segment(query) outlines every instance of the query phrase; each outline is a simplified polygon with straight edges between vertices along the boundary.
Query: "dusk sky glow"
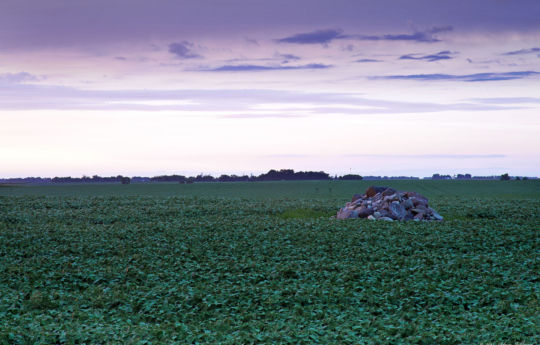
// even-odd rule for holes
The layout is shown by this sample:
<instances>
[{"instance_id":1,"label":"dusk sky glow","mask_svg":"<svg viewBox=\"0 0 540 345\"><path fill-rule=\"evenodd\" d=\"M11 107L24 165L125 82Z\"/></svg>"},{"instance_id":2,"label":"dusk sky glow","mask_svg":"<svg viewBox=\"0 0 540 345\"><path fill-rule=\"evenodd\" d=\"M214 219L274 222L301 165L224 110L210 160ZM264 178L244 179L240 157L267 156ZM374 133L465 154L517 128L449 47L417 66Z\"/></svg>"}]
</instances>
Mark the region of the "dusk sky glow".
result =
<instances>
[{"instance_id":1,"label":"dusk sky glow","mask_svg":"<svg viewBox=\"0 0 540 345\"><path fill-rule=\"evenodd\" d=\"M387 0L297 0L130 1L2 0L0 6L0 178L29 176L134 175L154 176L164 174L258 174L270 169L323 170L331 174L392 175L429 176L433 173L487 175L502 174L540 176L540 0L411 1Z\"/></svg>"}]
</instances>

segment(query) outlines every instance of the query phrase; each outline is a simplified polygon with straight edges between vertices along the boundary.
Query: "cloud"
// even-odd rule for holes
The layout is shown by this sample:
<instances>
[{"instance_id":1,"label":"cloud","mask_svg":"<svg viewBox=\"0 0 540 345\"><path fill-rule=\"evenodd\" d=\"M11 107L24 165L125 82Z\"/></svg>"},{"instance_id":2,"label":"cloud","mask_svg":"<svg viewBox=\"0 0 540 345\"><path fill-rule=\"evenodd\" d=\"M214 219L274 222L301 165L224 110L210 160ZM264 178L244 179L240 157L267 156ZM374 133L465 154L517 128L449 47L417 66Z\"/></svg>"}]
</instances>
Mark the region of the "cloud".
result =
<instances>
[{"instance_id":1,"label":"cloud","mask_svg":"<svg viewBox=\"0 0 540 345\"><path fill-rule=\"evenodd\" d=\"M498 98L478 98L472 99L473 101L482 103L487 104L525 104L530 103L534 104L536 103L540 103L540 98L528 97L500 97Z\"/></svg>"},{"instance_id":2,"label":"cloud","mask_svg":"<svg viewBox=\"0 0 540 345\"><path fill-rule=\"evenodd\" d=\"M244 37L245 42L251 45L260 46L259 42L255 39L253 39L248 37Z\"/></svg>"},{"instance_id":3,"label":"cloud","mask_svg":"<svg viewBox=\"0 0 540 345\"><path fill-rule=\"evenodd\" d=\"M267 117L282 118L308 116L319 114L323 116L332 116L336 114L359 116L363 114L386 114L437 113L449 111L493 111L530 108L529 104L492 104L472 101L453 103L421 102L408 102L365 98L356 93L301 92L278 90L243 89L233 90L222 89L206 90L189 89L175 90L90 90L59 86L35 84L14 84L1 87L0 98L0 110L35 110L40 109L113 111L117 110L150 111L184 111L193 114L213 114L219 117L244 117L248 118Z\"/></svg>"},{"instance_id":4,"label":"cloud","mask_svg":"<svg viewBox=\"0 0 540 345\"><path fill-rule=\"evenodd\" d=\"M173 54L178 58L185 59L201 58L204 57L192 51L193 43L186 41L184 41L180 43L171 43L169 46L169 52Z\"/></svg>"},{"instance_id":5,"label":"cloud","mask_svg":"<svg viewBox=\"0 0 540 345\"><path fill-rule=\"evenodd\" d=\"M441 51L437 53L428 55L410 54L400 56L399 59L404 60L424 60L430 62L432 62L442 60L452 59L453 57L451 56L452 52L445 50L447 51Z\"/></svg>"},{"instance_id":6,"label":"cloud","mask_svg":"<svg viewBox=\"0 0 540 345\"><path fill-rule=\"evenodd\" d=\"M0 84L18 84L27 82L36 81L40 79L36 76L26 72L21 72L17 73L6 73L0 74Z\"/></svg>"},{"instance_id":7,"label":"cloud","mask_svg":"<svg viewBox=\"0 0 540 345\"><path fill-rule=\"evenodd\" d=\"M288 37L282 38L277 40L277 42L282 43L311 44L326 44L330 43L334 39L346 38L347 36L342 35L343 30L339 29L325 29L323 30L319 30L307 33L301 33L293 35Z\"/></svg>"},{"instance_id":8,"label":"cloud","mask_svg":"<svg viewBox=\"0 0 540 345\"><path fill-rule=\"evenodd\" d=\"M506 158L507 156L503 154L436 154L402 155L396 155L374 154L351 154L349 155L343 155L344 157L371 158L393 158L397 159L401 158L406 159L487 159L502 158Z\"/></svg>"},{"instance_id":9,"label":"cloud","mask_svg":"<svg viewBox=\"0 0 540 345\"><path fill-rule=\"evenodd\" d=\"M495 81L521 79L533 76L540 75L540 72L532 71L519 71L515 72L485 73L481 73L462 75L438 74L425 74L403 75L379 76L375 77L371 77L371 79L407 80L434 81L448 80L472 82L487 81Z\"/></svg>"},{"instance_id":10,"label":"cloud","mask_svg":"<svg viewBox=\"0 0 540 345\"><path fill-rule=\"evenodd\" d=\"M389 41L411 41L425 43L431 43L440 42L441 40L435 36L438 33L451 31L454 29L450 26L445 26L441 27L433 27L432 29L424 31L418 31L411 34L397 34L375 35L369 36L359 35L349 36L361 40L369 40L376 41L380 40Z\"/></svg>"},{"instance_id":11,"label":"cloud","mask_svg":"<svg viewBox=\"0 0 540 345\"><path fill-rule=\"evenodd\" d=\"M366 59L368 58L364 59L355 60L355 62L363 63L380 62L381 62L381 60L373 59Z\"/></svg>"},{"instance_id":12,"label":"cloud","mask_svg":"<svg viewBox=\"0 0 540 345\"><path fill-rule=\"evenodd\" d=\"M234 72L257 71L266 71L289 70L316 69L326 69L332 67L331 65L327 65L318 63L314 63L310 64L295 66L286 66L280 65L276 66L254 65L249 64L233 65L225 65L209 69L203 71L228 72Z\"/></svg>"},{"instance_id":13,"label":"cloud","mask_svg":"<svg viewBox=\"0 0 540 345\"><path fill-rule=\"evenodd\" d=\"M540 48L536 47L533 47L533 48L517 50L503 53L502 55L509 55L507 56L516 55L522 55L527 54L540 53Z\"/></svg>"},{"instance_id":14,"label":"cloud","mask_svg":"<svg viewBox=\"0 0 540 345\"><path fill-rule=\"evenodd\" d=\"M344 34L342 29L329 29L319 30L307 33L301 33L276 40L277 42L284 43L309 44L327 44L336 39L348 39L374 41L382 40L387 41L412 41L426 43L440 42L441 40L435 36L436 34L453 30L452 26L445 26L441 27L433 27L432 29L424 31L417 31L411 34L396 34L372 35Z\"/></svg>"},{"instance_id":15,"label":"cloud","mask_svg":"<svg viewBox=\"0 0 540 345\"><path fill-rule=\"evenodd\" d=\"M296 61L301 60L301 57L291 54L282 54L277 52L271 57L247 58L246 57L223 60L223 62L228 64L235 63L246 65L256 64L264 62L270 63L274 63L278 64L280 63L284 64L292 61Z\"/></svg>"},{"instance_id":16,"label":"cloud","mask_svg":"<svg viewBox=\"0 0 540 345\"><path fill-rule=\"evenodd\" d=\"M301 59L300 57L292 54L277 54L278 58L280 58L284 60L283 63L286 63L290 61L296 61Z\"/></svg>"},{"instance_id":17,"label":"cloud","mask_svg":"<svg viewBox=\"0 0 540 345\"><path fill-rule=\"evenodd\" d=\"M486 60L474 60L470 58L467 58L466 61L471 64L496 64L501 65L501 61L499 60L494 59ZM507 66L515 66L515 64L507 64Z\"/></svg>"},{"instance_id":18,"label":"cloud","mask_svg":"<svg viewBox=\"0 0 540 345\"><path fill-rule=\"evenodd\" d=\"M126 61L127 59L127 58L120 56L115 57L116 60L122 61Z\"/></svg>"}]
</instances>

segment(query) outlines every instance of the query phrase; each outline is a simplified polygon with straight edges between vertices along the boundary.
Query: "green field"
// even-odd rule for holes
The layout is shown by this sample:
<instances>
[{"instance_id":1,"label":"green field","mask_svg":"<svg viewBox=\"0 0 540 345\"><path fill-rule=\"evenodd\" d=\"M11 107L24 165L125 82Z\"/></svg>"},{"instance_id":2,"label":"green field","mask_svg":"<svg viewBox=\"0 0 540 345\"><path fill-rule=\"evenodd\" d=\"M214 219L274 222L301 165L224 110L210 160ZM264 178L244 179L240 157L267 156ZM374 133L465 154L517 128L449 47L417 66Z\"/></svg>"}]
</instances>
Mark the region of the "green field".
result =
<instances>
[{"instance_id":1,"label":"green field","mask_svg":"<svg viewBox=\"0 0 540 345\"><path fill-rule=\"evenodd\" d=\"M149 343L206 344L267 344L272 343L315 344L425 344L540 343L540 181L364 181L168 184L23 186L0 186L0 344L140 344ZM331 218L344 203L373 183L419 192L430 198L430 205L446 218L443 222L376 222L360 219L339 221Z\"/></svg>"}]
</instances>

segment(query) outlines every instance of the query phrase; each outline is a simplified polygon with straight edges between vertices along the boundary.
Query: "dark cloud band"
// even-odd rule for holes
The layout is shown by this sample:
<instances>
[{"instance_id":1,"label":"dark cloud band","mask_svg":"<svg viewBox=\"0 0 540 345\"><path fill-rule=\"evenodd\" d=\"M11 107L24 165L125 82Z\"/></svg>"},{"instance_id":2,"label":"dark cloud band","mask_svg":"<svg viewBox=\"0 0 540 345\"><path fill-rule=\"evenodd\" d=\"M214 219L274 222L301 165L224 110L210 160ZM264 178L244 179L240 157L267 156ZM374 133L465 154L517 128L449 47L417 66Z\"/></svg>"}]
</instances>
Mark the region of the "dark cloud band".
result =
<instances>
[{"instance_id":1,"label":"dark cloud band","mask_svg":"<svg viewBox=\"0 0 540 345\"><path fill-rule=\"evenodd\" d=\"M307 44L327 44L335 40L344 39L348 39L370 41L411 41L425 43L429 43L440 42L441 40L435 36L436 34L453 30L452 26L444 26L440 27L435 27L429 30L423 31L417 31L411 34L395 34L373 35L344 34L342 29L331 29L317 30L312 32L296 34L276 40L277 42L282 43Z\"/></svg>"},{"instance_id":2,"label":"dark cloud band","mask_svg":"<svg viewBox=\"0 0 540 345\"><path fill-rule=\"evenodd\" d=\"M424 74L402 75L378 76L369 78L372 79L404 80L433 81L442 81L447 80L471 82L494 81L499 81L519 79L540 75L540 72L532 71L518 71L516 72L486 73L481 73L462 75L440 74Z\"/></svg>"},{"instance_id":3,"label":"dark cloud band","mask_svg":"<svg viewBox=\"0 0 540 345\"><path fill-rule=\"evenodd\" d=\"M509 55L507 56L516 55L522 55L529 54L540 53L540 48L536 47L532 47L534 48L515 50L517 51L512 51L503 53L502 55Z\"/></svg>"}]
</instances>

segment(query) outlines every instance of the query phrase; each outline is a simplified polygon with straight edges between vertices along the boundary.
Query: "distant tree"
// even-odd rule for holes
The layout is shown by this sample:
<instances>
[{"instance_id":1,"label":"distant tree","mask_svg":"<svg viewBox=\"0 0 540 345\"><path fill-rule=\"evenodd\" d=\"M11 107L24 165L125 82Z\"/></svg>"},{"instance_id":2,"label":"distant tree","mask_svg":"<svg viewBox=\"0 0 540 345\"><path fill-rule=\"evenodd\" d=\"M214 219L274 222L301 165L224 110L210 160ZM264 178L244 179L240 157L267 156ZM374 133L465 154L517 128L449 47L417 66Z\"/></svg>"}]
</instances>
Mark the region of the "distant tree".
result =
<instances>
[{"instance_id":1,"label":"distant tree","mask_svg":"<svg viewBox=\"0 0 540 345\"><path fill-rule=\"evenodd\" d=\"M160 176L156 176L151 178L150 180L154 182L179 182L181 183L186 181L186 177L182 175L164 175Z\"/></svg>"},{"instance_id":2,"label":"distant tree","mask_svg":"<svg viewBox=\"0 0 540 345\"><path fill-rule=\"evenodd\" d=\"M216 179L216 180L220 182L232 182L249 181L250 177L246 175L239 176L237 175L228 175L224 174L220 176Z\"/></svg>"},{"instance_id":3,"label":"distant tree","mask_svg":"<svg viewBox=\"0 0 540 345\"><path fill-rule=\"evenodd\" d=\"M451 179L451 176L449 175L441 175L437 173L435 174L433 174L432 179L434 180Z\"/></svg>"},{"instance_id":4,"label":"distant tree","mask_svg":"<svg viewBox=\"0 0 540 345\"><path fill-rule=\"evenodd\" d=\"M510 180L510 177L508 173L505 173L500 176L500 180L507 181L505 180Z\"/></svg>"},{"instance_id":5,"label":"distant tree","mask_svg":"<svg viewBox=\"0 0 540 345\"><path fill-rule=\"evenodd\" d=\"M362 176L355 174L345 174L347 175L340 176L339 179L342 180L362 180L363 178Z\"/></svg>"},{"instance_id":6,"label":"distant tree","mask_svg":"<svg viewBox=\"0 0 540 345\"><path fill-rule=\"evenodd\" d=\"M128 185L126 184L130 184L131 180L129 177L125 177L121 176L121 184Z\"/></svg>"},{"instance_id":7,"label":"distant tree","mask_svg":"<svg viewBox=\"0 0 540 345\"><path fill-rule=\"evenodd\" d=\"M472 178L471 174L458 174L456 178L459 179L470 179Z\"/></svg>"},{"instance_id":8,"label":"distant tree","mask_svg":"<svg viewBox=\"0 0 540 345\"><path fill-rule=\"evenodd\" d=\"M214 182L215 180L213 176L209 175L205 175L201 173L202 174L197 175L194 179L195 182Z\"/></svg>"},{"instance_id":9,"label":"distant tree","mask_svg":"<svg viewBox=\"0 0 540 345\"><path fill-rule=\"evenodd\" d=\"M291 180L329 180L330 178L329 174L322 171L317 172L309 171L303 171L295 172L291 169L284 169L277 171L273 169L267 172L267 173L259 175L256 179L260 181L268 181Z\"/></svg>"}]
</instances>

